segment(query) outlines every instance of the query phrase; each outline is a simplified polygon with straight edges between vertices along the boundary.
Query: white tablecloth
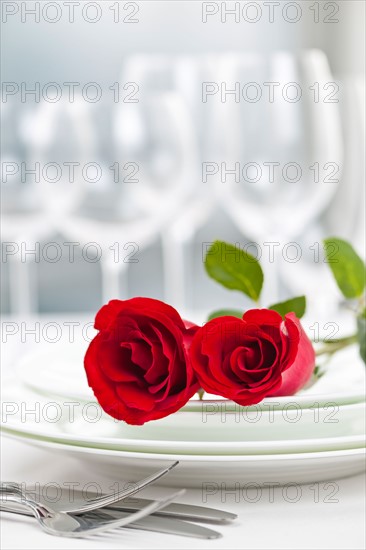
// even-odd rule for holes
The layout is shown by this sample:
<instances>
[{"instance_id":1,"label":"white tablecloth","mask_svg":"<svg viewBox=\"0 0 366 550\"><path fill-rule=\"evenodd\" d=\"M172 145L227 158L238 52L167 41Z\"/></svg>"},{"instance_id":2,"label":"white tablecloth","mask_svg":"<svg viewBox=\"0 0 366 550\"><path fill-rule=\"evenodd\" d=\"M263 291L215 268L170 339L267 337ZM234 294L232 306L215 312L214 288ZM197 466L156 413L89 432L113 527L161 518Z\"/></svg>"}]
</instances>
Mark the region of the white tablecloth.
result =
<instances>
[{"instance_id":1,"label":"white tablecloth","mask_svg":"<svg viewBox=\"0 0 366 550\"><path fill-rule=\"evenodd\" d=\"M88 539L65 539L53 537L43 533L32 519L18 517L2 513L1 549L47 549L51 547L59 549L106 549L110 548L161 549L165 548L186 549L253 549L263 550L306 549L353 550L365 548L364 522L365 506L365 477L361 475L335 481L335 485L318 484L314 487L307 485L300 486L299 500L294 492L288 491L287 495L279 488L271 492L264 488L259 497L252 491L220 492L208 498L206 505L225 509L239 514L238 520L229 525L220 525L213 527L222 533L223 538L209 541L164 535L144 531L124 530ZM86 487L88 482L97 481L104 488L112 483L103 473L96 479L95 473L87 471L80 462L62 457L56 461L53 454L4 437L2 442L1 479L26 482L57 483L64 488L64 482L79 482L78 487ZM202 505L202 495L200 489L190 489L180 498L181 502ZM143 495L159 497L168 493L170 488L154 487L144 491Z\"/></svg>"}]
</instances>

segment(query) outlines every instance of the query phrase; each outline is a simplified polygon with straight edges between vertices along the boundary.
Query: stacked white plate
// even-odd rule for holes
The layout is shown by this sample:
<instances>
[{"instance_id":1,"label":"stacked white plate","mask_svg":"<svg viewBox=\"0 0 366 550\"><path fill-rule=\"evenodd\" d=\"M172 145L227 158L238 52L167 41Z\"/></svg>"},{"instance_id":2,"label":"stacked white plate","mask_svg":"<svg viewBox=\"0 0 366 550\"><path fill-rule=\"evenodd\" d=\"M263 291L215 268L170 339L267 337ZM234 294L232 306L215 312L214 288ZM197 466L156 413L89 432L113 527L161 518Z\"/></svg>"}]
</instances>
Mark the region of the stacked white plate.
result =
<instances>
[{"instance_id":1,"label":"stacked white plate","mask_svg":"<svg viewBox=\"0 0 366 550\"><path fill-rule=\"evenodd\" d=\"M5 434L51 450L76 457L114 478L140 478L168 462L179 460L180 464L165 480L169 485L217 487L223 482L226 488L250 483L255 484L301 483L329 480L361 472L365 465L365 368L355 348L342 352L330 363L326 374L311 387L294 396L268 399L258 405L247 408L240 407L234 403L207 396L203 402L193 399L180 411L166 418L139 426L128 426L109 417L101 410L87 384L83 364L84 347L79 349L74 343L55 356L49 349L25 356L18 366L16 377L3 382L1 427Z\"/></svg>"}]
</instances>

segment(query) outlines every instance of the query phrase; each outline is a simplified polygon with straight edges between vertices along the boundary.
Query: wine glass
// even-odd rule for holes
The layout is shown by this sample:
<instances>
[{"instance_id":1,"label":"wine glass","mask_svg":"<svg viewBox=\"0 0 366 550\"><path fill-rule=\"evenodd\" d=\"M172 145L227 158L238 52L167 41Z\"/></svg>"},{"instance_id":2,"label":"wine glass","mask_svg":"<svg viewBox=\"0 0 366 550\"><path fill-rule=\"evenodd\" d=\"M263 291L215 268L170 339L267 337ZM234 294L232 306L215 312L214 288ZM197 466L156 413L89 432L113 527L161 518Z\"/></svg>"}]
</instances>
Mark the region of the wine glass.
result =
<instances>
[{"instance_id":1,"label":"wine glass","mask_svg":"<svg viewBox=\"0 0 366 550\"><path fill-rule=\"evenodd\" d=\"M171 214L161 230L164 280L164 297L170 303L180 308L185 304L185 283L184 270L186 246L212 210L200 182L200 155L213 134L207 131L209 124L207 113L203 114L200 101L202 76L209 64L207 59L182 56L138 55L127 58L122 71L121 85L139 87L139 99L134 103L120 103L115 121L116 141L125 160L133 161L139 166L140 176L138 184L129 186L127 192L132 203L147 211L155 210L158 205Z\"/></svg>"},{"instance_id":2,"label":"wine glass","mask_svg":"<svg viewBox=\"0 0 366 550\"><path fill-rule=\"evenodd\" d=\"M9 303L11 312L29 314L35 311L37 306L36 297L36 289L34 273L34 262L30 262L30 255L25 256L26 249L34 248L34 244L39 240L48 236L49 231L45 222L45 211L40 203L38 194L35 190L35 184L31 178L25 179L22 174L22 165L32 167L22 126L23 118L31 115L33 111L31 107L12 97L1 103L2 119L2 139L1 150L3 171L1 186L2 202L1 206L2 222L2 244L4 248L9 271Z\"/></svg>"},{"instance_id":3,"label":"wine glass","mask_svg":"<svg viewBox=\"0 0 366 550\"><path fill-rule=\"evenodd\" d=\"M257 54L236 54L224 56L220 65L222 80L228 83L243 83L239 102L232 101L219 104L225 143L224 159L231 170L236 163L240 163L239 178L227 177L225 182L217 177L215 183L226 211L242 232L257 244L267 277L264 293L265 300L274 302L280 299L280 276L288 272L302 246L294 241L303 237L307 228L315 222L328 206L338 186L339 176L328 182L318 175L327 165L340 171L342 160L342 138L338 103L325 103L324 92L333 80L325 53L318 50L308 50L295 55L288 52L275 52L268 57ZM289 260L284 252L289 252L288 243L294 243Z\"/></svg>"}]
</instances>

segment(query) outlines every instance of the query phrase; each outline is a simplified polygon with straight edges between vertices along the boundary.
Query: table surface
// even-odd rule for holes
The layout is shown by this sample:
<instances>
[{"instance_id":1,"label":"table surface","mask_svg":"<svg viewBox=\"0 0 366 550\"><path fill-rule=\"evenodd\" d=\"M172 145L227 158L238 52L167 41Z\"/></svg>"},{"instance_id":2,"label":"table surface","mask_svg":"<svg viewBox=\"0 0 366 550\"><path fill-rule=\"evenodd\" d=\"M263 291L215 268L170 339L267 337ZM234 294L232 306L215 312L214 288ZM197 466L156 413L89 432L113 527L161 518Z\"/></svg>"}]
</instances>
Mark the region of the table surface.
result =
<instances>
[{"instance_id":1,"label":"table surface","mask_svg":"<svg viewBox=\"0 0 366 550\"><path fill-rule=\"evenodd\" d=\"M260 490L222 491L208 498L206 505L221 508L238 514L238 519L231 524L212 527L222 532L223 538L208 541L126 529L87 539L63 539L49 536L41 531L34 520L1 513L1 546L3 550L12 549L91 549L126 548L141 549L184 548L197 549L280 549L333 549L355 550L365 548L365 475L360 475L332 482L330 486L325 483L297 486L296 493L277 488L273 491L265 488ZM3 437L1 460L1 479L31 483L52 483L65 487L65 481L78 483L77 488L86 488L88 483L97 481L105 491L112 480L102 474L97 478L78 461L64 457L55 463L54 456L41 449L31 447L22 442ZM189 489L178 501L202 505L202 495L200 489ZM144 491L141 495L159 497L167 494L171 489L154 486Z\"/></svg>"},{"instance_id":2,"label":"table surface","mask_svg":"<svg viewBox=\"0 0 366 550\"><path fill-rule=\"evenodd\" d=\"M125 529L87 539L64 539L44 534L32 518L21 518L5 513L1 513L1 549L88 549L128 548L139 549L189 548L194 549L235 549L282 550L337 549L352 550L365 549L365 475L358 476L310 485L302 485L295 488L256 489L243 486L236 492L222 490L208 497L205 504L200 489L190 489L180 498L179 502L221 508L238 514L238 519L231 524L213 526L224 535L221 539L205 541L189 538ZM108 477L108 472L101 472L96 479L95 473L86 469L84 464L70 457L62 457L58 460L46 450L29 446L25 443L3 436L1 443L1 480L29 483L52 483L66 488L65 482L77 483L77 488L86 488L88 483L97 482L103 490L110 491L112 482L123 482ZM2 350L3 360L2 374L9 372L19 356L23 354L28 346L20 341L20 333L5 343ZM154 486L142 492L142 496L158 498L169 493L170 488Z\"/></svg>"}]
</instances>

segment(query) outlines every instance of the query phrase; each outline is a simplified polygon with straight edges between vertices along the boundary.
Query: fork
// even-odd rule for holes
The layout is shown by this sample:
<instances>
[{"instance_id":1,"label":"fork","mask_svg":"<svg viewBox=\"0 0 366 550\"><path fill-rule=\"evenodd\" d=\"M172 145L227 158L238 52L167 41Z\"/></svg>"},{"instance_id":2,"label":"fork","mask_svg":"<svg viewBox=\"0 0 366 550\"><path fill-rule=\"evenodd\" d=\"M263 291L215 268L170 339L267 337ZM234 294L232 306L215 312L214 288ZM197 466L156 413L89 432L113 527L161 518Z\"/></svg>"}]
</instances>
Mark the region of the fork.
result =
<instances>
[{"instance_id":1,"label":"fork","mask_svg":"<svg viewBox=\"0 0 366 550\"><path fill-rule=\"evenodd\" d=\"M149 516L132 523L126 526L127 529L133 529L144 530L179 536L192 537L202 539L215 539L223 536L219 532L196 524L169 517L165 518L153 514ZM114 510L103 508L99 510L85 513L86 516L95 515L97 519L111 518L118 519L129 515L127 511ZM3 512L33 517L33 514L26 508L17 504L7 502L3 503L0 502L0 511Z\"/></svg>"},{"instance_id":2,"label":"fork","mask_svg":"<svg viewBox=\"0 0 366 550\"><path fill-rule=\"evenodd\" d=\"M82 502L78 501L77 505L69 503L70 505L67 510L68 513L82 513L92 511L103 507L108 506L135 494L141 490L167 474L180 463L176 461L169 466L135 483L133 487L131 488L120 491L116 491L106 495L97 496L87 501ZM10 491L14 490L18 494L20 494L20 488L18 484L4 482L0 484L0 492L9 489Z\"/></svg>"},{"instance_id":3,"label":"fork","mask_svg":"<svg viewBox=\"0 0 366 550\"><path fill-rule=\"evenodd\" d=\"M25 506L29 509L37 520L42 529L49 534L57 536L77 538L94 535L106 531L125 526L129 524L137 521L161 509L183 494L185 490L181 490L159 501L155 501L144 508L144 509L119 519L99 519L96 515L80 516L71 513L57 512L48 506L40 504L33 500L25 497L22 491L15 487L0 490L1 498L6 495L6 502L12 502Z\"/></svg>"},{"instance_id":4,"label":"fork","mask_svg":"<svg viewBox=\"0 0 366 550\"><path fill-rule=\"evenodd\" d=\"M171 518L208 523L229 523L237 518L236 514L219 509L194 505L177 503L172 503L154 515L154 517L160 516L166 518ZM83 508L88 501L88 497L81 490L73 489L70 494L70 490L61 489L61 493L60 498L52 499L46 498L43 491L44 486L39 485L37 486L28 486L24 491L26 497L34 498L41 503L47 504L50 503L54 510L61 512L70 512L75 514L82 513ZM152 501L151 500L140 498L133 497L114 502L110 505L103 507L103 510L109 510L121 512L133 512L141 509ZM93 494L88 492L89 498L94 498L98 496L97 492Z\"/></svg>"}]
</instances>

